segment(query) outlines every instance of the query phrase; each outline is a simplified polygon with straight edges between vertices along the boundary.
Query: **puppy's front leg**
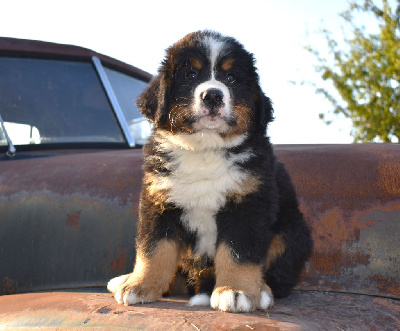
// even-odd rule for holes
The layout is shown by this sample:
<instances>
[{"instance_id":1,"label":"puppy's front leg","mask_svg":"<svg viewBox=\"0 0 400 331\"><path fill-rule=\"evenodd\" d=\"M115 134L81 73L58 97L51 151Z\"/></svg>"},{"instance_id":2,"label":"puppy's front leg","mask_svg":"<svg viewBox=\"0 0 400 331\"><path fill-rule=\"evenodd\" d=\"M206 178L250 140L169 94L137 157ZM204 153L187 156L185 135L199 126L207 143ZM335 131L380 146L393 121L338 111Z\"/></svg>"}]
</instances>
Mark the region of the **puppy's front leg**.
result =
<instances>
[{"instance_id":1,"label":"puppy's front leg","mask_svg":"<svg viewBox=\"0 0 400 331\"><path fill-rule=\"evenodd\" d=\"M248 263L244 264L239 264L234 260L228 245L221 243L217 250L214 262L215 268L216 284L211 297L211 305L213 308L228 312L250 312L257 308L266 309L273 304L273 297L270 289L265 283L263 279L262 269L262 265L257 265Z\"/></svg>"},{"instance_id":2,"label":"puppy's front leg","mask_svg":"<svg viewBox=\"0 0 400 331\"><path fill-rule=\"evenodd\" d=\"M146 254L138 249L136 257L135 267L132 274L118 277L124 282L115 289L114 297L119 304L132 305L138 303L143 303L155 301L161 297L163 293L167 291L176 271L177 267L179 254L177 245L174 241L163 239L156 246L152 253ZM113 287L109 286L109 289Z\"/></svg>"}]
</instances>

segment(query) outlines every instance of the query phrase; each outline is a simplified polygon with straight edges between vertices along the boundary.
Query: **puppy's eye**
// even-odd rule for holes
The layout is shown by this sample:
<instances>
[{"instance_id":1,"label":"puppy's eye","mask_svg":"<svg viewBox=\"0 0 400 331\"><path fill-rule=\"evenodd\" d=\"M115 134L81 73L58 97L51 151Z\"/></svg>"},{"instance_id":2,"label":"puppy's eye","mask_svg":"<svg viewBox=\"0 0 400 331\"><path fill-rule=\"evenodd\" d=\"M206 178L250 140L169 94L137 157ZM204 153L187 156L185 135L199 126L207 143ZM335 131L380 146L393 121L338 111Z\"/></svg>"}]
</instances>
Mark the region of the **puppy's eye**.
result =
<instances>
[{"instance_id":1,"label":"puppy's eye","mask_svg":"<svg viewBox=\"0 0 400 331\"><path fill-rule=\"evenodd\" d=\"M232 74L228 74L226 77L226 81L228 84L232 84L236 82L236 77Z\"/></svg>"},{"instance_id":2,"label":"puppy's eye","mask_svg":"<svg viewBox=\"0 0 400 331\"><path fill-rule=\"evenodd\" d=\"M192 70L191 70L187 72L186 77L187 79L192 80L196 79L198 77L198 73L196 71Z\"/></svg>"}]
</instances>

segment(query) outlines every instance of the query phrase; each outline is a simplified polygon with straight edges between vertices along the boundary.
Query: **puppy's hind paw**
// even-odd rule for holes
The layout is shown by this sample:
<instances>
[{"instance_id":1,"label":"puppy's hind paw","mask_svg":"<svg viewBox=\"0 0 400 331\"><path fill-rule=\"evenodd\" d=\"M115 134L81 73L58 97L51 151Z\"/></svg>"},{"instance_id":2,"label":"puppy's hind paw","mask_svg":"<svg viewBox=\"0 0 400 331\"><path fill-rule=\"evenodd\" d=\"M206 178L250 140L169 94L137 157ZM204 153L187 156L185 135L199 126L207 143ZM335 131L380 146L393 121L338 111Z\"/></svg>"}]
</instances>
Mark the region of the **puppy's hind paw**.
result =
<instances>
[{"instance_id":1,"label":"puppy's hind paw","mask_svg":"<svg viewBox=\"0 0 400 331\"><path fill-rule=\"evenodd\" d=\"M201 294L197 294L192 297L191 298L188 304L190 306L210 306L210 297L208 294L200 293Z\"/></svg>"}]
</instances>

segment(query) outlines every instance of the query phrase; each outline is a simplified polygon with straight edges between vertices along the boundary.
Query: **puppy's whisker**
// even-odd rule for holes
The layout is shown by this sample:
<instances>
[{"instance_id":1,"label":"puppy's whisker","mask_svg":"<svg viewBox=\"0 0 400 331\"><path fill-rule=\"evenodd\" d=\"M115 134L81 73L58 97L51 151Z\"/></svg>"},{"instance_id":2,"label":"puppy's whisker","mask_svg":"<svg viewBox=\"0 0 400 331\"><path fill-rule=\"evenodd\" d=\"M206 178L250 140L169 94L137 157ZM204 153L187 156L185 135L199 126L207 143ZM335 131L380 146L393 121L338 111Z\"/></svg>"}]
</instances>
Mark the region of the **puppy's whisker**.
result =
<instances>
[{"instance_id":1,"label":"puppy's whisker","mask_svg":"<svg viewBox=\"0 0 400 331\"><path fill-rule=\"evenodd\" d=\"M189 119L191 116L191 112L189 108L187 108L188 104L179 104L174 106L169 114L169 116L171 127L171 131L175 131L174 130L178 131L181 129L181 125L178 123L180 122L183 117L185 122L185 116Z\"/></svg>"},{"instance_id":2,"label":"puppy's whisker","mask_svg":"<svg viewBox=\"0 0 400 331\"><path fill-rule=\"evenodd\" d=\"M189 105L185 104L177 104L171 108L171 112L176 109L178 109L182 107L186 107Z\"/></svg>"}]
</instances>

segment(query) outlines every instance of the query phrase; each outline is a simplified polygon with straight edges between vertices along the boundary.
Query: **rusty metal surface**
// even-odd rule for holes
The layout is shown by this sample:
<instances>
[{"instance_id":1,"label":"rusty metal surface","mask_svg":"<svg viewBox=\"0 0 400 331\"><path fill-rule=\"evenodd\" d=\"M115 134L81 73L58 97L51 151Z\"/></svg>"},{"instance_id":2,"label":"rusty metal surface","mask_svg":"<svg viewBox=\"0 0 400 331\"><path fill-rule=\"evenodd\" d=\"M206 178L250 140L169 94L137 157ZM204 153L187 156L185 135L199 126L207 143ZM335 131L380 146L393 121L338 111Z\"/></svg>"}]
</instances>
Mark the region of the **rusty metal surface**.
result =
<instances>
[{"instance_id":1,"label":"rusty metal surface","mask_svg":"<svg viewBox=\"0 0 400 331\"><path fill-rule=\"evenodd\" d=\"M0 162L0 294L19 293L47 289L103 285L112 277L132 270L134 255L134 238L136 233L137 211L142 176L141 167L141 150L118 150L73 154L72 150L61 156ZM293 178L303 212L312 229L315 248L313 255L307 265L298 288L308 290L338 291L400 298L399 238L400 228L400 145L367 144L361 145L274 146L279 159L285 163Z\"/></svg>"},{"instance_id":2,"label":"rusty metal surface","mask_svg":"<svg viewBox=\"0 0 400 331\"><path fill-rule=\"evenodd\" d=\"M121 273L129 272L132 268L134 257L134 240L136 233L137 211L141 181L141 169L142 159L140 150L119 150L113 151L62 155L51 157L0 162L0 294L8 294L47 289L105 285L109 278Z\"/></svg>"},{"instance_id":3,"label":"rusty metal surface","mask_svg":"<svg viewBox=\"0 0 400 331\"><path fill-rule=\"evenodd\" d=\"M275 148L280 160L284 162L292 176L299 198L302 211L311 227L315 247L313 255L308 263L304 276L298 288L329 291L337 291L378 295L400 298L400 144L360 144L358 145L335 145L279 146Z\"/></svg>"},{"instance_id":4,"label":"rusty metal surface","mask_svg":"<svg viewBox=\"0 0 400 331\"><path fill-rule=\"evenodd\" d=\"M32 328L69 330L81 328L104 330L121 330L125 329L142 330L302 330L395 330L400 328L400 305L398 301L389 299L332 293L310 292L294 292L290 297L277 300L275 306L267 311L258 311L248 314L233 314L214 311L209 307L189 307L187 297L173 297L149 304L130 306L122 306L117 304L110 294L104 293L54 292L16 295L0 297L0 329Z\"/></svg>"}]
</instances>

